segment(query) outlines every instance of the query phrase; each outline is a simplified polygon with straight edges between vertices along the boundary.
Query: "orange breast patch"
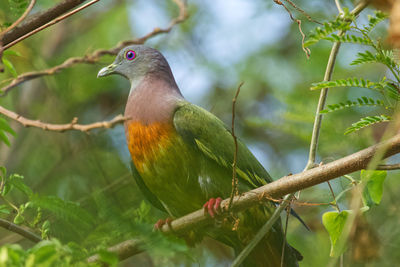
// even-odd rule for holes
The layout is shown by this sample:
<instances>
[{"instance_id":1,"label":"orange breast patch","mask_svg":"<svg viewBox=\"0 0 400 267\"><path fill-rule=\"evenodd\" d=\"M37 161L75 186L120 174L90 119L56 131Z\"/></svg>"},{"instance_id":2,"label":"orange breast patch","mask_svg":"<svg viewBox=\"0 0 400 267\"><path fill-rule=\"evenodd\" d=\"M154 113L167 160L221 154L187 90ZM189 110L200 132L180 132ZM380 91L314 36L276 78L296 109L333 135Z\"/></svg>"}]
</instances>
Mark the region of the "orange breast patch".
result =
<instances>
[{"instance_id":1,"label":"orange breast patch","mask_svg":"<svg viewBox=\"0 0 400 267\"><path fill-rule=\"evenodd\" d=\"M133 161L135 165L139 172L143 171L143 165L152 160L157 156L159 149L165 147L170 141L171 134L173 133L173 126L169 123L160 123L158 122L147 125L143 125L142 123L138 122L132 122L128 124L127 134L127 138L129 150Z\"/></svg>"}]
</instances>

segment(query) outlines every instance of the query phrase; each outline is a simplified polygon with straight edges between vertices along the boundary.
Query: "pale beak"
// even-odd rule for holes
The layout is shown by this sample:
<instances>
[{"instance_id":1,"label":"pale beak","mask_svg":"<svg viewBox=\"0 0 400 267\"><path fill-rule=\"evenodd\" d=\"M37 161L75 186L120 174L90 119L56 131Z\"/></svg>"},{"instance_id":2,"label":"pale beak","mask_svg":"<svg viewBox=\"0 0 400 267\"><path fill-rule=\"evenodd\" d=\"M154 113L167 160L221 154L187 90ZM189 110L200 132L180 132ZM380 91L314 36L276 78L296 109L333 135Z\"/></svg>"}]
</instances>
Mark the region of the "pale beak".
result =
<instances>
[{"instance_id":1,"label":"pale beak","mask_svg":"<svg viewBox=\"0 0 400 267\"><path fill-rule=\"evenodd\" d=\"M114 71L117 66L117 65L113 63L108 66L103 68L98 72L97 77L100 78L98 77L103 77L114 73Z\"/></svg>"}]
</instances>

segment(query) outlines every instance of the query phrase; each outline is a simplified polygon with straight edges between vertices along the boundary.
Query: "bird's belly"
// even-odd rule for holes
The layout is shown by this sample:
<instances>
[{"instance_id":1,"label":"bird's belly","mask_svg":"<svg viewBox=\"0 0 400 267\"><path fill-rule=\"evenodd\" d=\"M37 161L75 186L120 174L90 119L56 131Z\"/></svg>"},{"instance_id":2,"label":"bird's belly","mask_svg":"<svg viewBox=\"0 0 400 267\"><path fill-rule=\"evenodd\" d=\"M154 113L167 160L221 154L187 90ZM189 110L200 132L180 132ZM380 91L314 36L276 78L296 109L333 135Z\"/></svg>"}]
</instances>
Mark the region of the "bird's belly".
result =
<instances>
[{"instance_id":1,"label":"bird's belly","mask_svg":"<svg viewBox=\"0 0 400 267\"><path fill-rule=\"evenodd\" d=\"M174 216L180 216L198 209L204 204L208 196L204 191L199 181L202 174L202 158L194 149L187 145L181 137L174 131L173 127L166 125L152 125L144 127L137 124L130 124L127 136L129 148L132 158L134 164L144 182L151 192L159 198L169 212Z\"/></svg>"}]
</instances>

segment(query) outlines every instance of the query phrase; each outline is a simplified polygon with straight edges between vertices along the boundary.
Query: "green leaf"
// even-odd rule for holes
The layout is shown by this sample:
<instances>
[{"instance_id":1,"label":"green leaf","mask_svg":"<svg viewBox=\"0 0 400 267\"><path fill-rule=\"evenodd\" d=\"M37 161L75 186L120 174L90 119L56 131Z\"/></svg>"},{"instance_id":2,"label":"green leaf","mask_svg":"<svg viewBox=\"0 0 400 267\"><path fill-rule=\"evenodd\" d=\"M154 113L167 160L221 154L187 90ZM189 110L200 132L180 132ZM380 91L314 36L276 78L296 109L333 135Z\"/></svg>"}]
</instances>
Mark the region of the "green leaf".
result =
<instances>
[{"instance_id":1,"label":"green leaf","mask_svg":"<svg viewBox=\"0 0 400 267\"><path fill-rule=\"evenodd\" d=\"M380 100L375 100L371 98L363 97L359 98L357 98L357 101L353 101L349 100L345 102L341 102L337 104L333 104L327 105L326 109L321 111L320 113L325 114L323 113L328 113L340 110L347 108L354 107L376 106L382 106L386 108L387 109L393 109L390 107L385 106L384 102Z\"/></svg>"},{"instance_id":2,"label":"green leaf","mask_svg":"<svg viewBox=\"0 0 400 267\"><path fill-rule=\"evenodd\" d=\"M4 133L5 132L0 130L0 140L4 142L7 146L10 146L11 145L9 140L8 139L7 135Z\"/></svg>"},{"instance_id":3,"label":"green leaf","mask_svg":"<svg viewBox=\"0 0 400 267\"><path fill-rule=\"evenodd\" d=\"M3 130L13 135L14 136L16 136L16 134L14 130L10 127L8 123L4 118L0 118L0 130Z\"/></svg>"},{"instance_id":4,"label":"green leaf","mask_svg":"<svg viewBox=\"0 0 400 267\"><path fill-rule=\"evenodd\" d=\"M12 61L10 61L7 59L4 58L2 59L5 67L14 77L17 77L18 76L15 68L11 62Z\"/></svg>"},{"instance_id":5,"label":"green leaf","mask_svg":"<svg viewBox=\"0 0 400 267\"><path fill-rule=\"evenodd\" d=\"M9 178L9 183L16 188L22 192L29 197L31 197L33 194L32 190L23 182L24 177L20 175L16 174L12 174Z\"/></svg>"},{"instance_id":6,"label":"green leaf","mask_svg":"<svg viewBox=\"0 0 400 267\"><path fill-rule=\"evenodd\" d=\"M23 223L24 219L22 215L18 213L14 219L13 222L18 225L19 224Z\"/></svg>"},{"instance_id":7,"label":"green leaf","mask_svg":"<svg viewBox=\"0 0 400 267\"><path fill-rule=\"evenodd\" d=\"M347 128L344 134L346 135L347 134L354 132L371 125L383 122L387 122L392 120L393 119L389 116L385 115L382 115L378 116L369 116L362 118L357 122L353 123L351 127Z\"/></svg>"},{"instance_id":8,"label":"green leaf","mask_svg":"<svg viewBox=\"0 0 400 267\"><path fill-rule=\"evenodd\" d=\"M344 228L350 212L346 210L339 212L333 211L324 213L322 217L322 221L324 226L328 232L330 237L331 245L330 257L337 257L341 255L345 250L345 246L346 240L344 240L345 235L343 233Z\"/></svg>"},{"instance_id":9,"label":"green leaf","mask_svg":"<svg viewBox=\"0 0 400 267\"><path fill-rule=\"evenodd\" d=\"M118 262L119 262L118 257L115 253L110 252L106 250L102 250L98 252L98 253L100 257L100 261L105 263L111 266L117 266Z\"/></svg>"},{"instance_id":10,"label":"green leaf","mask_svg":"<svg viewBox=\"0 0 400 267\"><path fill-rule=\"evenodd\" d=\"M10 214L10 210L8 206L4 204L3 204L1 205L0 206L0 215L1 213L4 214Z\"/></svg>"},{"instance_id":11,"label":"green leaf","mask_svg":"<svg viewBox=\"0 0 400 267\"><path fill-rule=\"evenodd\" d=\"M352 77L352 78L334 80L330 81L324 81L312 84L311 90L315 90L319 89L337 87L358 87L365 88L373 90L376 90L380 92L389 84L386 80L385 78L378 82L373 82L367 79L359 78Z\"/></svg>"},{"instance_id":12,"label":"green leaf","mask_svg":"<svg viewBox=\"0 0 400 267\"><path fill-rule=\"evenodd\" d=\"M367 33L372 31L376 26L376 25L385 20L388 18L388 15L384 13L381 11L375 11L374 15L368 15L368 26L365 26L364 29Z\"/></svg>"},{"instance_id":13,"label":"green leaf","mask_svg":"<svg viewBox=\"0 0 400 267\"><path fill-rule=\"evenodd\" d=\"M383 190L383 184L387 174L387 172L385 171L369 170L361 170L361 180L364 184L364 188L362 196L364 205L371 207L374 205L378 205L380 202L382 198Z\"/></svg>"},{"instance_id":14,"label":"green leaf","mask_svg":"<svg viewBox=\"0 0 400 267\"><path fill-rule=\"evenodd\" d=\"M3 50L3 55L6 56L16 56L20 57L22 56L19 52L11 50L5 50L4 52Z\"/></svg>"}]
</instances>

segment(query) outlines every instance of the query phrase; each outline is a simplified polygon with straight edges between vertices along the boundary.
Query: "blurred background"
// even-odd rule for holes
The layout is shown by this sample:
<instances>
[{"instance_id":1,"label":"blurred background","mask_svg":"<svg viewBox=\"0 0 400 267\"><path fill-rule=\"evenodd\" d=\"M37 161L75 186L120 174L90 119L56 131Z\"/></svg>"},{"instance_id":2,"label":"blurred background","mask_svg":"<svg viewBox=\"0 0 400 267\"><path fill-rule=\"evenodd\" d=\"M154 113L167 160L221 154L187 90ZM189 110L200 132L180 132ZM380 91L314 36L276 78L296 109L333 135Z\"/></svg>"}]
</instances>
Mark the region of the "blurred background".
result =
<instances>
[{"instance_id":1,"label":"blurred background","mask_svg":"<svg viewBox=\"0 0 400 267\"><path fill-rule=\"evenodd\" d=\"M320 91L309 91L311 84L322 80L331 46L330 42L322 41L311 47L311 58L307 58L301 47L302 38L297 25L283 8L270 0L206 0L188 2L189 18L170 32L150 39L145 44L160 50L168 60L180 89L187 100L203 107L230 125L232 99L240 82L244 82L237 104L236 122L237 134L246 144L275 179L288 174L301 172L306 167L314 117ZM125 266L221 266L229 264L233 256L229 249L207 239L194 248L188 248L183 241L166 239L150 231L155 220L166 217L146 202L131 177L128 152L122 125L109 130L95 130L88 134L74 131L59 133L24 127L11 120L10 125L17 133L17 138L11 138L11 147L0 143L0 166L5 166L9 173L17 173L25 177L25 181L36 194L56 196L62 199L79 203L88 213L88 220L82 223L79 219L63 220L53 216L48 217L51 223L50 234L64 242L75 241L89 250L115 244L127 238L139 237L146 240L147 251L125 261ZM23 56L12 59L18 73L49 68L72 56L81 56L96 49L113 47L120 41L142 36L157 27L166 27L179 11L173 1L155 0L119 1L103 0L91 7L39 33L14 47ZM80 64L54 75L24 83L0 99L0 104L26 117L53 123L68 123L76 116L80 124L110 119L123 112L129 89L129 81L117 76L95 79L99 69L112 62L115 57L105 56L100 62L92 65ZM345 254L345 266L391 266L400 260L399 196L400 184L399 173L395 171L389 173L385 182L382 203L366 215L358 237L350 241L349 249ZM374 110L355 108L327 114L323 119L317 162L329 162L364 148L378 141L385 125L369 128L347 135L343 134L351 123ZM312 231L308 231L295 220L290 219L287 237L290 243L304 255L301 266L326 266L331 263L329 236L322 224L321 215L333 207L325 206L294 206ZM379 65L348 65L364 47L345 43L340 50L333 78L362 77L372 80L381 79L386 70ZM334 1L296 0L296 4L318 22L332 20L338 15ZM336 88L329 92L328 105L375 93L359 88ZM301 192L301 201L328 203L333 200L327 184L322 184ZM10 232L0 229L0 245L16 242L28 247L32 244ZM302 20L302 28L306 35L318 25L291 8L295 17ZM0 20L15 20L7 2L1 1L0 6ZM331 183L336 194L344 190L349 182L343 178L338 178ZM50 8L54 1L38 1L33 12ZM388 21L378 27L375 34L385 40ZM344 194L339 203L341 209L346 209L351 194ZM367 8L358 20L362 23L373 10ZM343 6L352 9L355 4L351 1L341 1ZM23 196L14 193L15 202L23 201ZM1 82L12 76L0 73Z\"/></svg>"}]
</instances>

